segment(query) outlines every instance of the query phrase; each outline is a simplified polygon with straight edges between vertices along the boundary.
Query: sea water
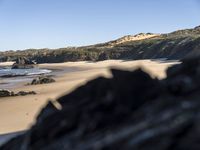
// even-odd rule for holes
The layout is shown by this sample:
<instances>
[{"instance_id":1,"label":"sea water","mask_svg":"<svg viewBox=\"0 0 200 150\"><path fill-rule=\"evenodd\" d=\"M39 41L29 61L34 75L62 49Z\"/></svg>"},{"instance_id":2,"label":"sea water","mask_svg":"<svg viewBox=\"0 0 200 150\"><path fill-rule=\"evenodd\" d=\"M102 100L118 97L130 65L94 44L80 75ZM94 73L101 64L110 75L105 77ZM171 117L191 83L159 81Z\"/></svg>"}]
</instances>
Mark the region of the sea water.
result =
<instances>
[{"instance_id":1,"label":"sea water","mask_svg":"<svg viewBox=\"0 0 200 150\"><path fill-rule=\"evenodd\" d=\"M34 68L30 69L18 69L4 68L0 68L0 77L13 76L13 77L18 76L26 76L37 75L51 73L51 70L45 69Z\"/></svg>"},{"instance_id":2,"label":"sea water","mask_svg":"<svg viewBox=\"0 0 200 150\"><path fill-rule=\"evenodd\" d=\"M33 69L18 69L4 68L0 68L0 89L8 89L16 87L18 84L19 83L23 82L28 83L30 83L35 76L40 75L47 74L51 74L52 71L47 69L31 68Z\"/></svg>"}]
</instances>

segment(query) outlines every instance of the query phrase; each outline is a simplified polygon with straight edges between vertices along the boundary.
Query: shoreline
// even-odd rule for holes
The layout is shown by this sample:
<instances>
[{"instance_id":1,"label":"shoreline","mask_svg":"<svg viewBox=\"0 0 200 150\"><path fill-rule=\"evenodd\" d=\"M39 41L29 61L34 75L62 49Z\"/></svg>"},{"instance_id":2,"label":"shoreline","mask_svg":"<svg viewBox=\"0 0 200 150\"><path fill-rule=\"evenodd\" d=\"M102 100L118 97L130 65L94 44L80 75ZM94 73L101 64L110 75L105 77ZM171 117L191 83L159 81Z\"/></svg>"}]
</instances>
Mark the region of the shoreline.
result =
<instances>
[{"instance_id":1,"label":"shoreline","mask_svg":"<svg viewBox=\"0 0 200 150\"><path fill-rule=\"evenodd\" d=\"M0 81L1 89L5 89L10 90L18 88L22 86L23 83L25 87L26 86L28 82L29 83L34 79L40 76L47 76L56 77L69 72L73 72L80 71L81 69L73 67L70 67L61 69L51 68L52 67L48 68L49 67L45 68L39 68L37 69L44 70L48 70L52 72L46 73L37 74L27 75L12 75L0 76Z\"/></svg>"},{"instance_id":2,"label":"shoreline","mask_svg":"<svg viewBox=\"0 0 200 150\"><path fill-rule=\"evenodd\" d=\"M10 97L0 98L0 135L3 134L15 132L25 130L29 128L34 122L37 115L41 109L45 106L48 101L54 101L59 97L74 90L76 88L84 84L89 80L96 78L98 76L103 76L110 77L109 68L119 68L123 70L133 70L143 65L144 70L151 73L152 77L163 78L165 77L165 69L170 66L179 62L170 62L162 63L154 61L148 60L129 61L117 60L107 60L109 61L95 62L72 62L53 64L40 64L39 67L49 69L64 70L71 67L75 69L68 72L55 72L55 76L53 78L57 81L54 83L38 85L31 85L25 86L24 83L20 83L17 87L10 89L15 92L22 91L35 91L38 95L33 95L14 97Z\"/></svg>"}]
</instances>

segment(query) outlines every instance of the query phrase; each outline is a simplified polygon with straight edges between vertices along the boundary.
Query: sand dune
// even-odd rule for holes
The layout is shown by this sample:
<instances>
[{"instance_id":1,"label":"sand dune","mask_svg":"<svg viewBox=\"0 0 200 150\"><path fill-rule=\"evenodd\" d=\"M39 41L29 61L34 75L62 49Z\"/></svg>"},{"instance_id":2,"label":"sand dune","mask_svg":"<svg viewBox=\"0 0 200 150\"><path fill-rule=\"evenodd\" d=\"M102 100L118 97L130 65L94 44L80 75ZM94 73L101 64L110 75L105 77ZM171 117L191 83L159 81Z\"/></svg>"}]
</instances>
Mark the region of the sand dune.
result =
<instances>
[{"instance_id":1,"label":"sand dune","mask_svg":"<svg viewBox=\"0 0 200 150\"><path fill-rule=\"evenodd\" d=\"M55 83L45 85L25 86L24 83L20 83L17 88L11 90L16 91L16 92L21 90L28 91L35 91L39 94L35 95L31 95L23 97L16 97L0 98L0 134L2 134L25 130L31 126L34 122L35 118L42 107L50 100L54 100L58 97L73 90L75 88L98 76L110 76L109 68L118 68L132 70L137 68L142 65L145 70L151 73L152 77L165 78L165 69L170 66L177 62L161 63L157 62L148 60L132 61L110 60L108 61L104 61L95 63L87 62L73 62L54 64L44 64L40 65L41 68L56 69L64 69L70 67L76 67L80 69L80 71L77 71L63 74L55 77L56 81ZM0 65L8 65L8 62Z\"/></svg>"}]
</instances>

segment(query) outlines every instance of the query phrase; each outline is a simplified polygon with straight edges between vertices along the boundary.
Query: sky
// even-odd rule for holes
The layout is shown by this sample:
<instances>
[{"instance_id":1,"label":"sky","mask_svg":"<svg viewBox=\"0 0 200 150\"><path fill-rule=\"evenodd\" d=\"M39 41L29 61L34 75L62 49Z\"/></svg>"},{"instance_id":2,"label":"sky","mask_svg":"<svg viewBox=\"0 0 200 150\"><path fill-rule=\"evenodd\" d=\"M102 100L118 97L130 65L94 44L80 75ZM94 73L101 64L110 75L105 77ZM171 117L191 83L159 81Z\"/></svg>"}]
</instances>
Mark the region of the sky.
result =
<instances>
[{"instance_id":1,"label":"sky","mask_svg":"<svg viewBox=\"0 0 200 150\"><path fill-rule=\"evenodd\" d=\"M116 39L125 35L130 35L143 32L162 33L166 33L180 29L191 28L200 25L200 0L0 0L0 51L7 50L21 50L31 48L56 48L72 46L81 46L104 42Z\"/></svg>"}]
</instances>

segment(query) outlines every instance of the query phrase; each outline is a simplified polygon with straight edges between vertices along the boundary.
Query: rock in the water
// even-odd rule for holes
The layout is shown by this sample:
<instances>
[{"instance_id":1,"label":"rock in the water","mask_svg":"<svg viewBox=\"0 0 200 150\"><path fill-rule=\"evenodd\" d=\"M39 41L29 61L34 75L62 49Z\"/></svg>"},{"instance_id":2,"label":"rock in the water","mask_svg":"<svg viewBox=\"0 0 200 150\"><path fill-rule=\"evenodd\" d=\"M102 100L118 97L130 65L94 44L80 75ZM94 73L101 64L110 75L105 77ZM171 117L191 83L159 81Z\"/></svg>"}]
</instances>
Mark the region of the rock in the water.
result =
<instances>
[{"instance_id":1,"label":"rock in the water","mask_svg":"<svg viewBox=\"0 0 200 150\"><path fill-rule=\"evenodd\" d=\"M183 60L183 63L170 68L167 72L167 78L162 80L153 79L146 73L139 69L132 72L116 70L112 70L113 78L106 78L100 77L75 90L69 94L59 98L55 104L50 101L37 118L37 122L29 131L10 141L2 147L0 149L5 150L32 150L34 149L47 150L133 150L200 150L199 140L200 138L200 83L199 79L200 73L200 58L194 59Z\"/></svg>"},{"instance_id":2,"label":"rock in the water","mask_svg":"<svg viewBox=\"0 0 200 150\"><path fill-rule=\"evenodd\" d=\"M36 62L23 57L19 57L21 58L16 59L14 64L12 65L12 69L30 69L35 67L37 63Z\"/></svg>"},{"instance_id":3,"label":"rock in the water","mask_svg":"<svg viewBox=\"0 0 200 150\"><path fill-rule=\"evenodd\" d=\"M31 85L44 84L46 84L55 82L56 81L52 78L48 76L40 76L37 78L32 80Z\"/></svg>"}]
</instances>

